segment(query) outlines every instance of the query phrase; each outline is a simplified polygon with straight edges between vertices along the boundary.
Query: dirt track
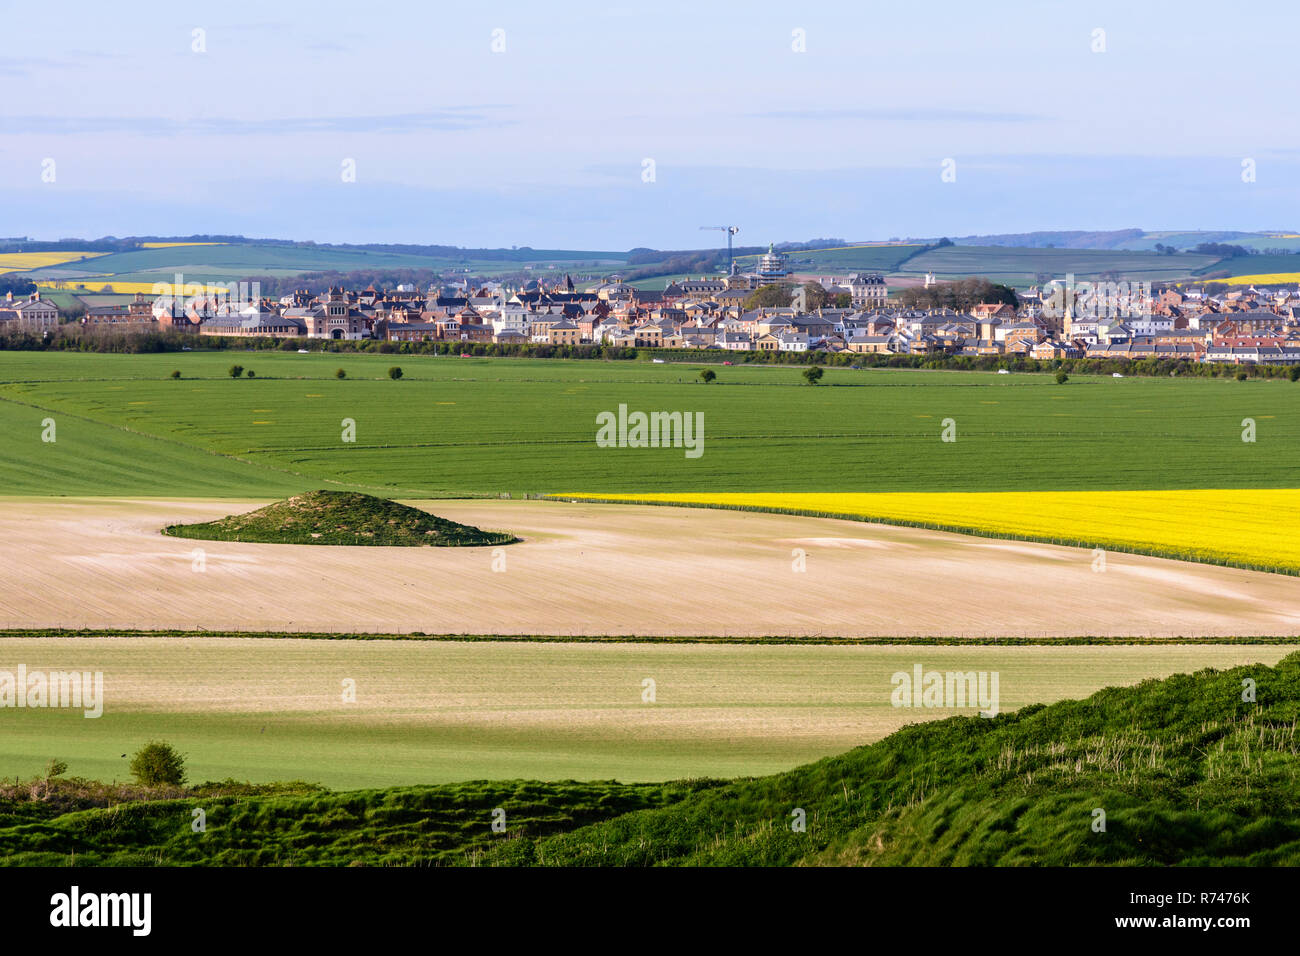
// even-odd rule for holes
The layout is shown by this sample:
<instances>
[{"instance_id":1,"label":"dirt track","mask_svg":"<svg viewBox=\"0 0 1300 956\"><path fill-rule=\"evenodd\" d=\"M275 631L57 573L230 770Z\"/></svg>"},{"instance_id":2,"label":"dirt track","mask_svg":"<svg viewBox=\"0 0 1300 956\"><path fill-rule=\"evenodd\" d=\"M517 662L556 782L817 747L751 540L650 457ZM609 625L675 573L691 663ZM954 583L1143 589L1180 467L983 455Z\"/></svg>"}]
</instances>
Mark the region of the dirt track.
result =
<instances>
[{"instance_id":1,"label":"dirt track","mask_svg":"<svg viewBox=\"0 0 1300 956\"><path fill-rule=\"evenodd\" d=\"M493 572L493 549L358 548L197 542L160 536L158 529L171 522L206 520L258 507L266 502L0 498L0 627L115 627L511 634L955 636L1191 635L1300 634L1300 578L1111 553L1104 573L1094 573L1089 551L831 519L694 509L527 501L423 502L441 516L486 528L510 530L526 540L504 549L505 571ZM806 553L806 572L793 571L795 548ZM203 549L205 571L194 571L194 549Z\"/></svg>"}]
</instances>

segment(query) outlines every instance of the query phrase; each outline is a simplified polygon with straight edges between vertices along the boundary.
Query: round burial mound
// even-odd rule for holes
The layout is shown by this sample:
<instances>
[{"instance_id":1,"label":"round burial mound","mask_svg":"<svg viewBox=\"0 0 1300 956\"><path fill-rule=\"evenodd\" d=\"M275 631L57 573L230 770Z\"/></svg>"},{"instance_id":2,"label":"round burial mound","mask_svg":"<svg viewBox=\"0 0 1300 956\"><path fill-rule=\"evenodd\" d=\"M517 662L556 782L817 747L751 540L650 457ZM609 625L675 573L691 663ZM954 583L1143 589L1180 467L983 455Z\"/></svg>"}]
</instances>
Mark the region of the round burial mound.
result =
<instances>
[{"instance_id":1,"label":"round burial mound","mask_svg":"<svg viewBox=\"0 0 1300 956\"><path fill-rule=\"evenodd\" d=\"M291 544L455 547L497 545L511 543L517 540L511 533L488 531L440 518L430 513L390 500L359 493L319 490L290 498L248 513L203 523L171 525L163 529L164 534L182 538L239 542Z\"/></svg>"}]
</instances>

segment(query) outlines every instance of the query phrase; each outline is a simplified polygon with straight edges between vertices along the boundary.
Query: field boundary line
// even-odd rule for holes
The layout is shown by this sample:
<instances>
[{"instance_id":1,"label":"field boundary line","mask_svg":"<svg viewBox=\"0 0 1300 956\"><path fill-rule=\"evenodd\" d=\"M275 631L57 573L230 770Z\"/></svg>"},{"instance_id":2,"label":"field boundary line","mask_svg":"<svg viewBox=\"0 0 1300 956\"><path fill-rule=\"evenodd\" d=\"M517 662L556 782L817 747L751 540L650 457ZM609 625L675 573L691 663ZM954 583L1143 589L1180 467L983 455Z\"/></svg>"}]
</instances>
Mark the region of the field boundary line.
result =
<instances>
[{"instance_id":1,"label":"field boundary line","mask_svg":"<svg viewBox=\"0 0 1300 956\"><path fill-rule=\"evenodd\" d=\"M960 636L872 637L857 638L823 635L801 637L781 635L761 636L692 635L688 636L520 634L429 634L422 632L342 632L241 630L236 628L190 629L100 628L0 628L0 640L32 638L62 639L83 638L117 639L122 638L244 638L294 640L417 641L434 642L509 643L635 644L658 645L670 644L852 646L879 647L912 646L1174 646L1300 645L1300 634L1289 636L1248 635L1221 637L1078 636L1074 637L964 637Z\"/></svg>"}]
</instances>

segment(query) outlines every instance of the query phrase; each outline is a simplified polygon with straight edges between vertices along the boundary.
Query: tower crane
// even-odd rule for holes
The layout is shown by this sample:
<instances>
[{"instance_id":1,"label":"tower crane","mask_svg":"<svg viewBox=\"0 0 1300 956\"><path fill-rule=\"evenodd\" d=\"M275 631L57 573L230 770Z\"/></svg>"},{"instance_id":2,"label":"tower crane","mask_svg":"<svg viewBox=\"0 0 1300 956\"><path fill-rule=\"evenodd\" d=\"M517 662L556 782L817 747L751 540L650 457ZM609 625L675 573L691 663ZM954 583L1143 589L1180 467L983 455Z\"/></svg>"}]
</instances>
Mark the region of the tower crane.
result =
<instances>
[{"instance_id":1,"label":"tower crane","mask_svg":"<svg viewBox=\"0 0 1300 956\"><path fill-rule=\"evenodd\" d=\"M727 234L728 250L728 256L727 273L731 274L733 257L732 250L732 238L739 230L739 226L701 226L700 229L710 231L722 231Z\"/></svg>"}]
</instances>

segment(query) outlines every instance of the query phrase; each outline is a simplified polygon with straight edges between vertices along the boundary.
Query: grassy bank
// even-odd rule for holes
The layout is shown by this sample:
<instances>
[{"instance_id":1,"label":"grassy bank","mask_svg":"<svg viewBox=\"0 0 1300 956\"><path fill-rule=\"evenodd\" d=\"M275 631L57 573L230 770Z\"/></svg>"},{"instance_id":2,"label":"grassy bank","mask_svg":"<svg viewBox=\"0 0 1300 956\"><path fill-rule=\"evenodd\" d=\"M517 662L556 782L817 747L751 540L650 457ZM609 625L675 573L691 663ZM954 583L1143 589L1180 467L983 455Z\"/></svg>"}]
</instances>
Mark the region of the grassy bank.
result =
<instances>
[{"instance_id":1,"label":"grassy bank","mask_svg":"<svg viewBox=\"0 0 1300 956\"><path fill-rule=\"evenodd\" d=\"M757 778L647 786L487 783L342 793L278 793L139 800L66 812L37 791L7 788L0 797L0 838L10 864L489 865L1292 865L1300 864L1300 653L1278 663L1184 674L991 718L962 716L906 727L879 742L785 772ZM188 826L196 807L207 812L207 832L195 835ZM1245 680L1254 681L1258 702L1242 700ZM496 809L504 811L504 833L490 828Z\"/></svg>"}]
</instances>

